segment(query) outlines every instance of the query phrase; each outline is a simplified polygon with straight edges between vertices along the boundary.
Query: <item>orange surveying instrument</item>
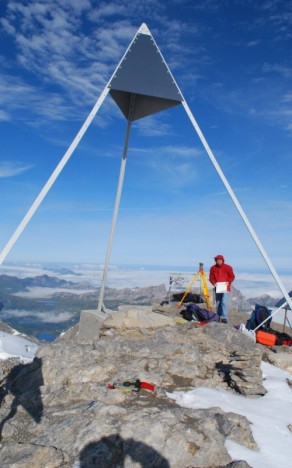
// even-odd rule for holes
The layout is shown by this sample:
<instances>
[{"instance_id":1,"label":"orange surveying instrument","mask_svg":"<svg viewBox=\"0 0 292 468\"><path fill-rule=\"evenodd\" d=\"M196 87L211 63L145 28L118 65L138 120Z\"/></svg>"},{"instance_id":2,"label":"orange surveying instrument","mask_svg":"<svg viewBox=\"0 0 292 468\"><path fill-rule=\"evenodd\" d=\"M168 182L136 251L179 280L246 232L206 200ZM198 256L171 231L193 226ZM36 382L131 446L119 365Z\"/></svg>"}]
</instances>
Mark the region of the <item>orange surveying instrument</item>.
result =
<instances>
[{"instance_id":1,"label":"orange surveying instrument","mask_svg":"<svg viewBox=\"0 0 292 468\"><path fill-rule=\"evenodd\" d=\"M200 280L200 283L202 296L203 296L207 306L207 310L212 311L213 309L213 305L211 300L207 282L206 274L203 268L203 263L199 263L199 269L195 274L193 278L189 284L180 302L178 303L177 308L181 307L187 295L191 290L193 285L199 276Z\"/></svg>"}]
</instances>

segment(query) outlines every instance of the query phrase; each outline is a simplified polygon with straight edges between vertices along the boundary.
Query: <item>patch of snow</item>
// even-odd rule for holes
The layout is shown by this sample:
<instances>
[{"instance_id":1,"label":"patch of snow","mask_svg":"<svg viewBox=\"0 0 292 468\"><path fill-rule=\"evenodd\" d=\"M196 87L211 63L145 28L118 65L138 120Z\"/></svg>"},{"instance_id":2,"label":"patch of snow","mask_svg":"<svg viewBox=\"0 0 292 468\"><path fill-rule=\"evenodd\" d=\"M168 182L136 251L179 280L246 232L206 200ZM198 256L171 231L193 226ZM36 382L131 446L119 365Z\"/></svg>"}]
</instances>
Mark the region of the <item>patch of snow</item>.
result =
<instances>
[{"instance_id":1,"label":"patch of snow","mask_svg":"<svg viewBox=\"0 0 292 468\"><path fill-rule=\"evenodd\" d=\"M0 360L4 360L9 358L14 357L20 358L23 363L27 363L32 362L35 356L38 346L34 343L24 338L3 332L0 332Z\"/></svg>"},{"instance_id":2,"label":"patch of snow","mask_svg":"<svg viewBox=\"0 0 292 468\"><path fill-rule=\"evenodd\" d=\"M267 391L265 396L255 399L251 399L225 391L221 389L197 388L187 392L181 392L167 393L168 397L174 400L181 406L193 409L219 407L226 412L233 412L246 416L250 422L254 438L260 451L253 451L230 440L226 440L226 447L233 460L245 460L254 468L274 468L278 466L291 466L292 454L292 435L287 426L292 423L292 392L287 382L287 378L291 379L292 375L262 361L264 385Z\"/></svg>"}]
</instances>

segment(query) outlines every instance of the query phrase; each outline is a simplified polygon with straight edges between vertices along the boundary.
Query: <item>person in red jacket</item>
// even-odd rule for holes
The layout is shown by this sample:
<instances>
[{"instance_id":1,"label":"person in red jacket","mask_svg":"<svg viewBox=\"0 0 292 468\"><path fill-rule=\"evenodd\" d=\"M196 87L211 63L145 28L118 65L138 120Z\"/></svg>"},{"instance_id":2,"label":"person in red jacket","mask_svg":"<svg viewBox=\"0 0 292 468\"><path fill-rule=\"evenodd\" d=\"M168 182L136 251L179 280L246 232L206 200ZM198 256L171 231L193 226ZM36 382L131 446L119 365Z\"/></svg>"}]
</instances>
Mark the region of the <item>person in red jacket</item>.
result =
<instances>
[{"instance_id":1,"label":"person in red jacket","mask_svg":"<svg viewBox=\"0 0 292 468\"><path fill-rule=\"evenodd\" d=\"M228 308L229 296L231 288L231 283L234 281L235 277L233 269L230 265L225 264L225 261L223 255L217 255L214 259L216 264L211 267L209 275L209 280L215 288L216 298L216 309L222 323L227 323L228 319Z\"/></svg>"}]
</instances>

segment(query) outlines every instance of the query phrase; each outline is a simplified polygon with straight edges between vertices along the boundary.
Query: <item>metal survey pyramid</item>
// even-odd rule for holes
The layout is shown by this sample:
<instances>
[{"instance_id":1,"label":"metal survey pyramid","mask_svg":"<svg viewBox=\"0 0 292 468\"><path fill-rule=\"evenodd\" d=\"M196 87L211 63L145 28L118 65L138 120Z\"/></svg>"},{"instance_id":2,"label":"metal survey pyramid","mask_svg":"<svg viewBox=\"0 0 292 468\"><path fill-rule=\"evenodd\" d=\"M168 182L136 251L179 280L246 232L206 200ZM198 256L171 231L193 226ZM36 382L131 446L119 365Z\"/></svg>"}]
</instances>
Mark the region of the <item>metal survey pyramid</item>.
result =
<instances>
[{"instance_id":1,"label":"metal survey pyramid","mask_svg":"<svg viewBox=\"0 0 292 468\"><path fill-rule=\"evenodd\" d=\"M31 206L18 226L0 253L0 266L46 196L83 137L108 94L110 94L127 119L127 126L113 217L99 297L98 312L102 310L105 284L110 258L111 249L121 196L125 171L131 125L133 120L139 119L181 104L186 112L188 117L218 174L265 261L288 304L292 311L292 300L239 202L232 188L226 178L189 107L171 73L146 24L142 24L115 70L109 81L105 86L88 116L60 161ZM277 313L283 306L272 313ZM96 328L96 320L94 324Z\"/></svg>"},{"instance_id":2,"label":"metal survey pyramid","mask_svg":"<svg viewBox=\"0 0 292 468\"><path fill-rule=\"evenodd\" d=\"M135 104L135 108L132 120L136 120L180 104L184 100L174 80L166 63L159 50L150 32L144 23L139 29L135 37L110 82L109 81L110 94L125 116L128 117L131 94L136 94Z\"/></svg>"}]
</instances>

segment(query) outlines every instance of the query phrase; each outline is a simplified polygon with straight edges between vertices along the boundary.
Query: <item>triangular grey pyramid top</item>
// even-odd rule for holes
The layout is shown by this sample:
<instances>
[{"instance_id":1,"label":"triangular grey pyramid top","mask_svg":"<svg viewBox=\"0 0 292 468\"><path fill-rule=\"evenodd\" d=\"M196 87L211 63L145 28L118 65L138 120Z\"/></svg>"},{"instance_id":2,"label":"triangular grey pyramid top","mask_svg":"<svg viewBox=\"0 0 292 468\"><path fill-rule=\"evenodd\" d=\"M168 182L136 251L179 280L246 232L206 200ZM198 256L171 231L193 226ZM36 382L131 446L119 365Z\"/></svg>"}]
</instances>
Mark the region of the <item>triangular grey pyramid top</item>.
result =
<instances>
[{"instance_id":1,"label":"triangular grey pyramid top","mask_svg":"<svg viewBox=\"0 0 292 468\"><path fill-rule=\"evenodd\" d=\"M180 104L183 98L176 84L173 79L169 70L146 25L142 25L138 31L128 50L116 72L109 84L111 91L109 92L127 118L128 114L130 94L137 94L133 120L135 120L176 105Z\"/></svg>"}]
</instances>

